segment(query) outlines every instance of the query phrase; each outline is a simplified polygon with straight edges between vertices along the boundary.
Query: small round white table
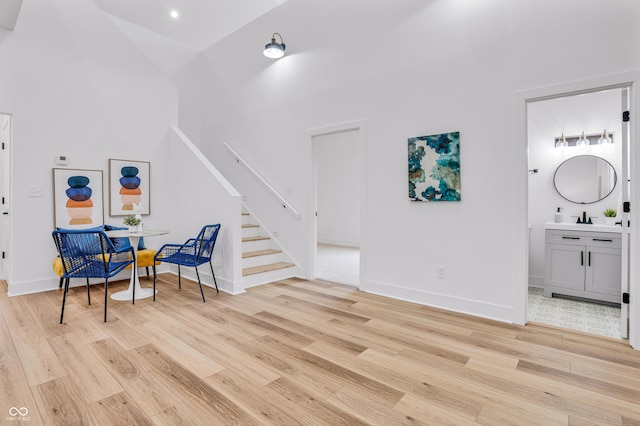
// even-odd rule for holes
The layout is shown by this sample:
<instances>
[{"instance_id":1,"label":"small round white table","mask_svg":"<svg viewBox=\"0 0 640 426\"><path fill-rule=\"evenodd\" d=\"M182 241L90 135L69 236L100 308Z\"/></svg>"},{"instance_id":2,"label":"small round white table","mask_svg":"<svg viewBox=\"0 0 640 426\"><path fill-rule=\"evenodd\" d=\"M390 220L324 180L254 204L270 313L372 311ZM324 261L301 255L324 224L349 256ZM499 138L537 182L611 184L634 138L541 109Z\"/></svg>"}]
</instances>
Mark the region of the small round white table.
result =
<instances>
[{"instance_id":1,"label":"small round white table","mask_svg":"<svg viewBox=\"0 0 640 426\"><path fill-rule=\"evenodd\" d=\"M133 290L135 287L135 300L151 297L155 294L153 288L142 288L140 285L137 269L137 254L139 241L141 237L148 237L162 235L169 233L167 230L157 230L149 229L140 231L118 230L106 231L105 234L110 238L128 238L130 243L133 248L135 255L135 261L132 267L132 273L128 289L111 294L111 299L122 301L132 300L133 296Z\"/></svg>"}]
</instances>

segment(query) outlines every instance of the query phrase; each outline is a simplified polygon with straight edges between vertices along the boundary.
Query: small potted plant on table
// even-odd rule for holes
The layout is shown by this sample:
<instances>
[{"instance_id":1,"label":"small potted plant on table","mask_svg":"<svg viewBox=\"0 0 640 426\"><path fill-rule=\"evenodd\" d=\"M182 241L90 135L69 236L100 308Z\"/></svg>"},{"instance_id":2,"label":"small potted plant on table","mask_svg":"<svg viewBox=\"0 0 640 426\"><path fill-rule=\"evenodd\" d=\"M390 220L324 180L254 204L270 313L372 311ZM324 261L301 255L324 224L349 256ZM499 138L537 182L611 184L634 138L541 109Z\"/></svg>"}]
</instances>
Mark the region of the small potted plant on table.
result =
<instances>
[{"instance_id":1,"label":"small potted plant on table","mask_svg":"<svg viewBox=\"0 0 640 426\"><path fill-rule=\"evenodd\" d=\"M132 232L141 231L142 229L142 223L141 218L136 215L129 215L124 218L124 224L128 226L129 230Z\"/></svg>"},{"instance_id":2,"label":"small potted plant on table","mask_svg":"<svg viewBox=\"0 0 640 426\"><path fill-rule=\"evenodd\" d=\"M615 225L615 219L617 215L617 214L616 210L612 209L607 209L604 211L605 219L605 224L610 225Z\"/></svg>"}]
</instances>

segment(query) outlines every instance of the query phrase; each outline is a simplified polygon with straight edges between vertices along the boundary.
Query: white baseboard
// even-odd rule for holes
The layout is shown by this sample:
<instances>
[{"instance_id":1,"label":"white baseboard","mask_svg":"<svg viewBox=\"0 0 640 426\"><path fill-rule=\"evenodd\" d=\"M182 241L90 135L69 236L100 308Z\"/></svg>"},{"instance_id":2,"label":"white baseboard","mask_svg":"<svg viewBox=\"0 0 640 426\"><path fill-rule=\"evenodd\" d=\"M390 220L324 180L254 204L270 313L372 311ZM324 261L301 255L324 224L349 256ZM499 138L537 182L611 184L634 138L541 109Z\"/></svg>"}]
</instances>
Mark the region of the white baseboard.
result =
<instances>
[{"instance_id":1,"label":"white baseboard","mask_svg":"<svg viewBox=\"0 0 640 426\"><path fill-rule=\"evenodd\" d=\"M464 314L475 316L507 323L515 323L515 313L513 307L482 302L460 297L454 297L446 295L407 288L381 283L368 281L361 284L360 290L366 292L400 300L411 302Z\"/></svg>"},{"instance_id":2,"label":"white baseboard","mask_svg":"<svg viewBox=\"0 0 640 426\"><path fill-rule=\"evenodd\" d=\"M52 277L30 281L7 283L8 290L7 294L11 297L37 293L48 291L57 290L59 287L60 279L57 277ZM125 280L129 279L131 275L130 271L126 270L110 279L110 282ZM86 285L85 279L78 278L70 280L69 286L72 288ZM90 284L98 284L105 281L98 279L90 279Z\"/></svg>"},{"instance_id":3,"label":"white baseboard","mask_svg":"<svg viewBox=\"0 0 640 426\"><path fill-rule=\"evenodd\" d=\"M240 289L240 285L236 285L231 281L224 277L221 277L216 274L216 280L219 291L223 291L226 293L233 295L244 293L244 289ZM202 285L215 289L213 277L209 272L211 272L209 268L197 268L201 279ZM195 282L197 286L198 281L195 269L191 268L181 268L181 276ZM177 277L177 267L170 266L166 266L156 272L159 274L164 273L171 273Z\"/></svg>"},{"instance_id":4,"label":"white baseboard","mask_svg":"<svg viewBox=\"0 0 640 426\"><path fill-rule=\"evenodd\" d=\"M360 246L360 242L358 241L336 240L332 239L317 238L317 243L322 244L335 245L342 246L359 248Z\"/></svg>"},{"instance_id":5,"label":"white baseboard","mask_svg":"<svg viewBox=\"0 0 640 426\"><path fill-rule=\"evenodd\" d=\"M542 276L533 275L529 275L528 280L528 286L531 287L537 287L541 288L544 287L544 277Z\"/></svg>"}]
</instances>

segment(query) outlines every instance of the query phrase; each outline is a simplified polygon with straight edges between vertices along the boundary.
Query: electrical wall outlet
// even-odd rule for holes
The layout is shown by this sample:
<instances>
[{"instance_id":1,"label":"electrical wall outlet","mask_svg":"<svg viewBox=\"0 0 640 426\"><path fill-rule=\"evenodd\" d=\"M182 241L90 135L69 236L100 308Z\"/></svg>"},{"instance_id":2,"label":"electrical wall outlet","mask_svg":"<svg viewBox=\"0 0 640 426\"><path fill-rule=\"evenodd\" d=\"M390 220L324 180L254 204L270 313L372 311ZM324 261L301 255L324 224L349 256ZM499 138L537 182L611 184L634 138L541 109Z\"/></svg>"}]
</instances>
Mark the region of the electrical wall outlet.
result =
<instances>
[{"instance_id":1,"label":"electrical wall outlet","mask_svg":"<svg viewBox=\"0 0 640 426\"><path fill-rule=\"evenodd\" d=\"M446 268L443 266L437 266L437 278L442 279L444 279L445 278Z\"/></svg>"}]
</instances>

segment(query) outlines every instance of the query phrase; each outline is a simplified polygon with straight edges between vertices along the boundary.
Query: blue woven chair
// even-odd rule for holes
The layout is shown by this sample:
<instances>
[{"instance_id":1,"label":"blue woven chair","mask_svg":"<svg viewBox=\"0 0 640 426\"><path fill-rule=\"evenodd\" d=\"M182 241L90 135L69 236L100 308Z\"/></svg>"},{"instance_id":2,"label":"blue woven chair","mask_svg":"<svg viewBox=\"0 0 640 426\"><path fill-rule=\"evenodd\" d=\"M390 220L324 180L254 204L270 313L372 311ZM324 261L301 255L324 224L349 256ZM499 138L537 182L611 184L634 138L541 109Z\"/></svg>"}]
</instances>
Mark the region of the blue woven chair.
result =
<instances>
[{"instance_id":1,"label":"blue woven chair","mask_svg":"<svg viewBox=\"0 0 640 426\"><path fill-rule=\"evenodd\" d=\"M63 270L62 277L65 281L60 321L62 325L66 299L70 278L87 278L87 285L88 303L91 304L89 278L101 278L105 280L104 322L107 322L108 279L114 276L132 264L134 260L134 252L131 246L117 249L103 231L95 230L56 230L52 235L62 262Z\"/></svg>"},{"instance_id":2,"label":"blue woven chair","mask_svg":"<svg viewBox=\"0 0 640 426\"><path fill-rule=\"evenodd\" d=\"M155 300L156 276L155 262L161 262L170 263L178 265L179 287L181 290L181 281L180 266L195 267L202 298L205 303L205 298L200 278L197 267L208 262L210 265L217 293L219 292L211 261L212 254L221 225L216 223L215 225L205 225L201 230L196 238L189 239L183 244L165 244L159 249L154 258L154 264L153 268L154 276L154 302Z\"/></svg>"}]
</instances>

